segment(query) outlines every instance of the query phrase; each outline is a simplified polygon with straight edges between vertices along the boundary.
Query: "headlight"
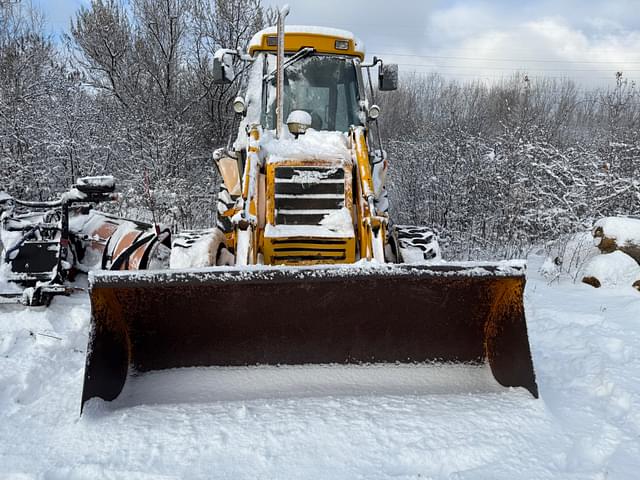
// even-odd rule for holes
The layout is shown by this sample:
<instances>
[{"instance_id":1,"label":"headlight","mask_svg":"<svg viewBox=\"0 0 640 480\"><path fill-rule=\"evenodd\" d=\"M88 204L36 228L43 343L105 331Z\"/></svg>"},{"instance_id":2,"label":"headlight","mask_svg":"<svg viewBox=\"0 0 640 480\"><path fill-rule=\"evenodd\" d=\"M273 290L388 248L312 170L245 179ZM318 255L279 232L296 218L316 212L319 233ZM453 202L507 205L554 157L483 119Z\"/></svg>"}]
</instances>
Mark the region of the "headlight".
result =
<instances>
[{"instance_id":1,"label":"headlight","mask_svg":"<svg viewBox=\"0 0 640 480\"><path fill-rule=\"evenodd\" d=\"M288 126L290 132L296 136L300 135L305 133L307 129L311 126L312 122L312 117L308 112L301 110L293 110L289 115L286 122Z\"/></svg>"},{"instance_id":2,"label":"headlight","mask_svg":"<svg viewBox=\"0 0 640 480\"><path fill-rule=\"evenodd\" d=\"M349 50L350 44L349 40L336 40L335 42L335 46L336 50Z\"/></svg>"},{"instance_id":3,"label":"headlight","mask_svg":"<svg viewBox=\"0 0 640 480\"><path fill-rule=\"evenodd\" d=\"M240 96L239 96L237 97L236 97L233 103L233 108L236 113L241 114L245 112L246 105L245 102L244 98Z\"/></svg>"},{"instance_id":4,"label":"headlight","mask_svg":"<svg viewBox=\"0 0 640 480\"><path fill-rule=\"evenodd\" d=\"M369 109L368 114L369 119L370 119L374 120L378 118L380 114L380 107L376 105L372 105Z\"/></svg>"}]
</instances>

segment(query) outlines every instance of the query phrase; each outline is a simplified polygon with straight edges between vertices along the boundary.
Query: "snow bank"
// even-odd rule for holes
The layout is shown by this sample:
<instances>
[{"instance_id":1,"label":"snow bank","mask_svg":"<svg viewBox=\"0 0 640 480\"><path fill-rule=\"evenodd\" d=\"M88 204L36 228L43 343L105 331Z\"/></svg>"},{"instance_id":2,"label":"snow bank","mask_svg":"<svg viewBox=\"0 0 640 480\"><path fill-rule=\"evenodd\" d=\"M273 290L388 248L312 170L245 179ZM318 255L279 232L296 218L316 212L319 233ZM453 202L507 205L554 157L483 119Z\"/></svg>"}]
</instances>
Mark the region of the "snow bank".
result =
<instances>
[{"instance_id":1,"label":"snow bank","mask_svg":"<svg viewBox=\"0 0 640 480\"><path fill-rule=\"evenodd\" d=\"M587 231L563 237L551 245L549 254L545 261L540 268L540 273L547 279L552 280L561 276L570 278L576 281L580 281L584 275L584 268L593 257L600 254L598 248L594 246L593 238L590 232L585 232Z\"/></svg>"},{"instance_id":2,"label":"snow bank","mask_svg":"<svg viewBox=\"0 0 640 480\"><path fill-rule=\"evenodd\" d=\"M598 255L592 258L583 270L583 279L598 279L598 284L593 286L616 287L632 286L636 281L640 280L640 267L632 257L620 251L614 251L613 253ZM593 283L582 280L586 283Z\"/></svg>"},{"instance_id":3,"label":"snow bank","mask_svg":"<svg viewBox=\"0 0 640 480\"><path fill-rule=\"evenodd\" d=\"M541 260L534 259L524 296L529 334L541 397L538 401L520 389L485 389L482 370L476 392L470 395L438 386L440 381L468 382L465 370L431 372L412 366L384 366L377 368L289 368L185 369L130 377L122 396L113 405L92 400L90 410L80 419L79 412L89 315L87 294L55 299L50 309L0 306L0 478L58 480L110 479L245 478L492 480L501 479L548 480L637 479L640 463L640 304L637 291L593 288L563 280L551 285L536 275Z\"/></svg>"},{"instance_id":4,"label":"snow bank","mask_svg":"<svg viewBox=\"0 0 640 480\"><path fill-rule=\"evenodd\" d=\"M207 267L215 264L215 259L218 245L212 236L207 237L202 237L198 239L191 245L187 248L176 247L175 244L171 251L170 262L170 268L173 269Z\"/></svg>"}]
</instances>

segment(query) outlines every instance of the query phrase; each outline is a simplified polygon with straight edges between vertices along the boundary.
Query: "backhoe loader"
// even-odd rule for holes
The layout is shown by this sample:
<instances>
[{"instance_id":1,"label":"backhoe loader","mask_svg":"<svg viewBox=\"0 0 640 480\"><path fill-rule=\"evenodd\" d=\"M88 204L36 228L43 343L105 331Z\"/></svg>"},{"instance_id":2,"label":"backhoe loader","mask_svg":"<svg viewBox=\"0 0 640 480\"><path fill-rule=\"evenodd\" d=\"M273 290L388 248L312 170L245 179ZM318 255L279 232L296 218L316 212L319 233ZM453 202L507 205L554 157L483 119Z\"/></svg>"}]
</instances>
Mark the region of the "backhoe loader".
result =
<instances>
[{"instance_id":1,"label":"backhoe loader","mask_svg":"<svg viewBox=\"0 0 640 480\"><path fill-rule=\"evenodd\" d=\"M219 196L217 225L209 230L186 232L173 239L169 269L142 271L98 271L90 274L91 328L81 405L95 397L110 401L119 396L129 374L177 367L328 364L413 363L449 363L488 364L497 382L507 387L524 387L536 398L538 394L530 351L523 305L526 264L522 261L470 262L442 262L436 236L426 227L394 224L389 217L384 181L388 162L376 124L380 109L375 105L371 71L378 71L378 92L397 89L398 69L376 58L366 64L363 44L349 32L333 29L284 25L286 8L280 12L277 26L256 33L246 51L220 50L213 60L214 80L219 83L239 82L240 88L232 107L238 115L237 137L213 155L223 180Z\"/></svg>"}]
</instances>

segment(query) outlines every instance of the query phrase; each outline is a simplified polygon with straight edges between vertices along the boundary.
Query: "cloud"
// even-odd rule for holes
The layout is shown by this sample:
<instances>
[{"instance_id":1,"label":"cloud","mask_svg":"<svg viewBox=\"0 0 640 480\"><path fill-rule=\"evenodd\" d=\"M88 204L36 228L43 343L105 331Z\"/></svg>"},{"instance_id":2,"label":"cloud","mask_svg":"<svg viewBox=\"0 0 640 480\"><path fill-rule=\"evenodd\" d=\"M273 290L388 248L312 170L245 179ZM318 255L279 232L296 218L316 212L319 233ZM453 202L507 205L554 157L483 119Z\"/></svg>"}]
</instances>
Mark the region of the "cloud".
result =
<instances>
[{"instance_id":1,"label":"cloud","mask_svg":"<svg viewBox=\"0 0 640 480\"><path fill-rule=\"evenodd\" d=\"M497 29L500 25L504 24L504 19L496 15L485 6L477 5L473 5L459 4L447 9L435 10L428 20L427 32L431 41L431 45L454 42L479 35L491 29Z\"/></svg>"},{"instance_id":2,"label":"cloud","mask_svg":"<svg viewBox=\"0 0 640 480\"><path fill-rule=\"evenodd\" d=\"M351 31L364 41L370 51L399 48L404 50L412 49L416 42L416 38L423 39L427 20L437 2L433 0L403 0L399 1L379 0L325 0L321 1L297 0L287 0L282 2L266 1L267 5L281 5L285 2L289 4L291 12L286 22L293 24L326 26L345 29Z\"/></svg>"},{"instance_id":3,"label":"cloud","mask_svg":"<svg viewBox=\"0 0 640 480\"><path fill-rule=\"evenodd\" d=\"M640 78L640 31L631 27L635 18L630 10L630 22L623 22L623 9L613 9L614 15L594 3L581 2L581 9L567 9L566 2L556 2L560 7L549 2L535 3L540 7L532 11L531 5L515 9L512 2L508 4L466 1L453 4L434 10L428 20L428 40L415 56L397 57L402 69L423 72L437 71L447 76L463 80L477 78L493 80L511 76L517 71L533 76L570 78L589 86L615 82L615 71L624 71L627 78Z\"/></svg>"},{"instance_id":4,"label":"cloud","mask_svg":"<svg viewBox=\"0 0 640 480\"><path fill-rule=\"evenodd\" d=\"M310 2L306 0L287 0L291 8L289 23L332 26L351 30L364 40L369 53L382 55L386 60L400 63L402 70L423 72L438 71L446 76L462 80L475 78L494 79L509 77L516 71L525 72L532 76L569 77L586 84L613 82L615 71L622 70L630 77L639 77L640 63L640 12L635 1L619 0L545 0L522 2L507 0L486 1L482 0L436 1L404 0L397 2L385 0L326 0L322 2Z\"/></svg>"},{"instance_id":5,"label":"cloud","mask_svg":"<svg viewBox=\"0 0 640 480\"><path fill-rule=\"evenodd\" d=\"M477 78L492 79L511 76L516 70L535 76L563 77L568 76L588 85L613 81L615 72L621 70L630 78L640 78L640 9L636 0L532 0L520 2L509 0L336 0L313 1L304 0L262 0L266 6L289 4L292 10L287 23L328 26L350 30L364 40L368 52L401 64L401 70L427 72L435 70L449 77L465 80ZM90 0L32 0L46 13L51 30L57 33L68 28L69 20L81 4L88 4Z\"/></svg>"}]
</instances>

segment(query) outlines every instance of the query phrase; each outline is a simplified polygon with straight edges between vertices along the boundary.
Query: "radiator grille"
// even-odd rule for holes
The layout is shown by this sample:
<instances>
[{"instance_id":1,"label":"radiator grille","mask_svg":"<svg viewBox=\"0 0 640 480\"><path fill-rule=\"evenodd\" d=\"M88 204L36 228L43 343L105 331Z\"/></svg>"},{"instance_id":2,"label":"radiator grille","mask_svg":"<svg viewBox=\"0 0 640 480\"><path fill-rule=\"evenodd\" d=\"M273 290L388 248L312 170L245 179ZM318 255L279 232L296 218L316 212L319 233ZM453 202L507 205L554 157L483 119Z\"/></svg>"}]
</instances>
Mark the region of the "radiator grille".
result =
<instances>
[{"instance_id":1,"label":"radiator grille","mask_svg":"<svg viewBox=\"0 0 640 480\"><path fill-rule=\"evenodd\" d=\"M299 239L295 239L277 240L273 240L273 250L272 263L277 264L323 263L341 263L346 261L350 240L344 239Z\"/></svg>"},{"instance_id":2,"label":"radiator grille","mask_svg":"<svg viewBox=\"0 0 640 480\"><path fill-rule=\"evenodd\" d=\"M303 166L299 167L279 167L275 169L275 217L276 225L318 225L325 216L341 209L345 203L345 171L341 168L317 166Z\"/></svg>"}]
</instances>

